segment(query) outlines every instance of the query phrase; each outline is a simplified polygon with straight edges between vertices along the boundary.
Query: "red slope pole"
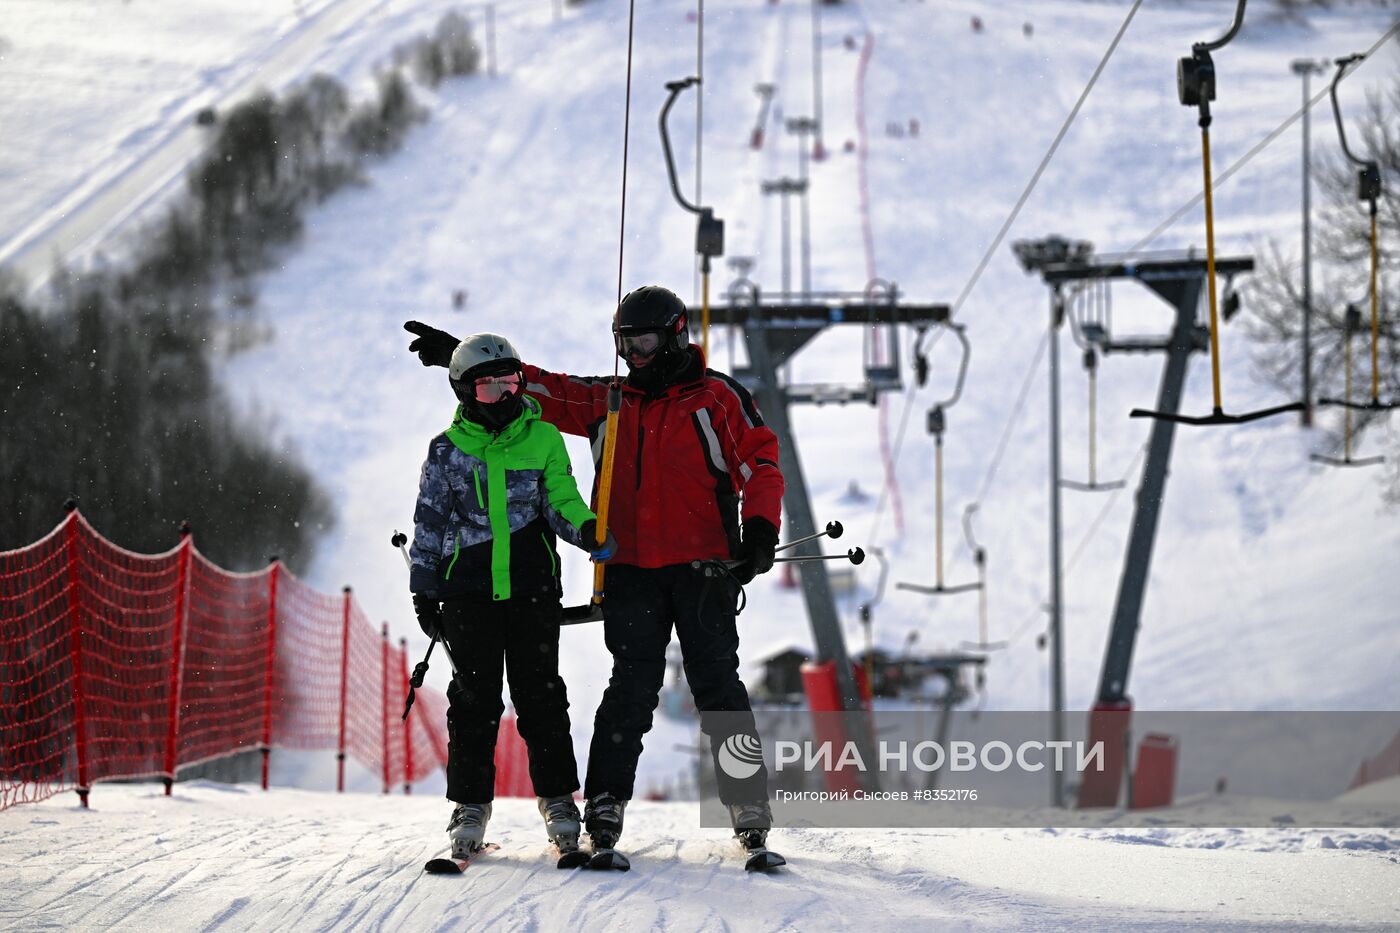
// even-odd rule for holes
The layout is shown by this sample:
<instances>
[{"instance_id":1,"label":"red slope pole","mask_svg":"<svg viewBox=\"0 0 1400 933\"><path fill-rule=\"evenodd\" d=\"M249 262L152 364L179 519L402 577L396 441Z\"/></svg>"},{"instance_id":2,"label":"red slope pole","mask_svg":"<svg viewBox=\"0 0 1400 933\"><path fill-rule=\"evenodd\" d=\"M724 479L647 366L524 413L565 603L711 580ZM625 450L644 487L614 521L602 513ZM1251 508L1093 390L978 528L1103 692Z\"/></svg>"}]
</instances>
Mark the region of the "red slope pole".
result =
<instances>
[{"instance_id":1,"label":"red slope pole","mask_svg":"<svg viewBox=\"0 0 1400 933\"><path fill-rule=\"evenodd\" d=\"M388 623L384 622L382 627L381 670L381 745L383 791L385 795L389 794L391 781L389 713L389 665L390 645Z\"/></svg>"},{"instance_id":2,"label":"red slope pole","mask_svg":"<svg viewBox=\"0 0 1400 933\"><path fill-rule=\"evenodd\" d=\"M281 565L278 557L274 555L271 559L269 578L269 589L267 623L267 643L266 647L261 751L262 757L262 788L265 792L269 787L272 711L272 699L275 663L275 652L278 580Z\"/></svg>"},{"instance_id":3,"label":"red slope pole","mask_svg":"<svg viewBox=\"0 0 1400 933\"><path fill-rule=\"evenodd\" d=\"M70 622L70 652L73 671L73 691L78 785L76 789L83 807L88 808L89 780L86 732L85 699L81 642L82 626L78 532L79 518L76 502L70 500L64 505L68 513L65 547L68 573L67 590L67 603Z\"/></svg>"},{"instance_id":4,"label":"red slope pole","mask_svg":"<svg viewBox=\"0 0 1400 933\"><path fill-rule=\"evenodd\" d=\"M171 796L177 768L177 745L178 741L184 653L183 639L188 623L188 602L190 551L192 544L191 526L186 522L180 526L180 544L177 559L177 579L174 606L175 610L172 637L172 651L169 684L169 699L167 715L168 727L165 754L163 782L166 796Z\"/></svg>"},{"instance_id":5,"label":"red slope pole","mask_svg":"<svg viewBox=\"0 0 1400 933\"><path fill-rule=\"evenodd\" d=\"M405 796L411 794L411 784L414 772L411 736L411 721L405 717L403 724L404 763L403 786ZM407 665L407 638L400 638L400 692L406 695L409 685L409 677Z\"/></svg>"},{"instance_id":6,"label":"red slope pole","mask_svg":"<svg viewBox=\"0 0 1400 933\"><path fill-rule=\"evenodd\" d=\"M342 668L341 672L339 712L338 748L337 759L338 763L337 792L343 792L346 751L346 709L348 665L352 588L347 584L343 589Z\"/></svg>"}]
</instances>

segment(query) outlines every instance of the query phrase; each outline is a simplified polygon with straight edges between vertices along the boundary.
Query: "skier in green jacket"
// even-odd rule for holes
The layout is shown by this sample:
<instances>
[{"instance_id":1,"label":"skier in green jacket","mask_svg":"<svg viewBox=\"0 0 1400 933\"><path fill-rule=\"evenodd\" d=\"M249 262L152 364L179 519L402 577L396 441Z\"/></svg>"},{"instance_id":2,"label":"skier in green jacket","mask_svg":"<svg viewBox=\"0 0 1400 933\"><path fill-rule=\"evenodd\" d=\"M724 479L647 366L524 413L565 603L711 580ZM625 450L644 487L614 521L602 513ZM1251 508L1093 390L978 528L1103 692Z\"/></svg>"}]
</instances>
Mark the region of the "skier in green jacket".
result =
<instances>
[{"instance_id":1,"label":"skier in green jacket","mask_svg":"<svg viewBox=\"0 0 1400 933\"><path fill-rule=\"evenodd\" d=\"M494 795L494 749L503 708L501 693L503 672L508 680L519 731L529 751L530 775L549 836L562 853L577 849L580 817L572 795L580 787L570 731L566 690L557 668L562 593L555 537L589 551L594 561L608 560L617 547L610 533L602 546L596 545L596 518L579 493L559 430L539 418L539 404L525 395L520 357L508 340L495 334L476 334L460 342L449 365L449 380L460 402L450 427L431 441L421 476L411 557L410 586L419 623L427 635L441 635L451 653L456 672L449 687L447 797L456 803L448 828L454 857L466 857L481 847Z\"/></svg>"}]
</instances>

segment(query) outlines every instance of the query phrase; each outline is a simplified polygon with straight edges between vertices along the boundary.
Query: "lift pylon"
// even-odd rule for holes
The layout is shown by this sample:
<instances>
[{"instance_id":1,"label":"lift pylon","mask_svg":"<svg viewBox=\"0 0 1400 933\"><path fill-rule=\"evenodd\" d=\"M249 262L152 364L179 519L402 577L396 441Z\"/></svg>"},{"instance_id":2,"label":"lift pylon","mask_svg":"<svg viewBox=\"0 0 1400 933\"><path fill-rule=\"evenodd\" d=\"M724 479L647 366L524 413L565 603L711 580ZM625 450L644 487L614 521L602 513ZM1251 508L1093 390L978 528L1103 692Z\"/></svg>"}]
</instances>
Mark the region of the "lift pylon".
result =
<instances>
[{"instance_id":1,"label":"lift pylon","mask_svg":"<svg viewBox=\"0 0 1400 933\"><path fill-rule=\"evenodd\" d=\"M949 320L949 306L942 304L913 305L887 301L870 302L860 293L814 293L807 301L768 300L755 284L729 288L729 303L712 308L712 322L741 329L748 353L748 363L731 374L754 395L767 425L778 436L780 465L785 480L784 505L789 531L795 541L818 534L790 418L792 404L846 404L852 402L877 403L880 393L902 389L903 381L897 367L893 373L867 373L862 384L781 385L778 370L819 334L836 324L929 326ZM873 734L857 687L824 561L803 560L797 564L819 662L833 662L843 711L847 712L847 730L863 756L874 753ZM817 541L809 540L792 548L800 557L817 554ZM860 775L867 786L875 786L874 773Z\"/></svg>"}]
</instances>

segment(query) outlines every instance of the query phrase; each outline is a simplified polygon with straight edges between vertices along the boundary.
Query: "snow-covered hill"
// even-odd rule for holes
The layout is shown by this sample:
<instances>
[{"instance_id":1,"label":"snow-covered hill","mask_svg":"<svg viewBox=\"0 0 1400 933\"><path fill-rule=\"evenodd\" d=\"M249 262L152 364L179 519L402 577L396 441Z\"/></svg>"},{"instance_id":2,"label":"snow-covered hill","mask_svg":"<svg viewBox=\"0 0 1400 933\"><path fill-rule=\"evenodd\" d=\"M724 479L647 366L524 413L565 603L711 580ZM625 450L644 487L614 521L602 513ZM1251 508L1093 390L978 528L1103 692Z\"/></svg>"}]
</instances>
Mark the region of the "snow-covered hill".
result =
<instances>
[{"instance_id":1,"label":"snow-covered hill","mask_svg":"<svg viewBox=\"0 0 1400 933\"><path fill-rule=\"evenodd\" d=\"M381 800L282 789L269 795L193 783L166 801L147 787L103 786L86 813L65 797L0 813L0 854L15 876L0 922L13 928L585 926L781 929L910 925L1001 928L1400 924L1395 832L1267 830L791 830L780 837L795 866L787 877L744 877L723 831L699 830L692 807L638 803L629 812L630 876L558 874L544 853L530 804L503 800L493 832L506 848L464 880L419 878L418 864L436 848L447 811L437 794ZM221 363L231 390L296 443L336 501L341 519L309 577L328 591L350 581L371 615L422 648L389 532L408 527L421 456L452 408L444 376L407 357L401 321L416 317L457 331L505 330L537 364L587 374L611 371L627 7L602 0L564 9L522 0L498 4L500 76L448 83L424 99L433 117L367 179L307 217L304 242L264 281L251 331L273 337ZM1374 475L1309 465L1315 438L1280 418L1237 430L1179 430L1131 691L1142 708L1399 708L1400 520L1381 509ZM872 1L823 8L824 121L830 159L811 165L815 287L859 291L867 277L858 196L857 71L862 48L871 48L864 97L875 271L916 301L952 301L961 291L1129 8L1126 2L943 0L928 3ZM362 83L398 40L430 29L449 0L95 3L6 0L0 13L0 205L0 259L82 211L186 135L192 111L260 82L276 88L314 69ZM1013 642L990 663L987 707L1043 709L1049 696L1045 654L1036 648L1046 590L1045 374L1039 372L994 481L986 473L1047 317L1045 288L1022 274L1003 245L961 311L975 350L964 401L949 412L947 523L979 496L978 535L990 552L992 636ZM1113 251L1134 242L1194 194L1199 178L1196 121L1174 102L1173 59L1226 25L1225 3L1145 4L1010 236L1062 233ZM810 11L805 3L709 0L706 10L704 197L728 223L728 254L755 257L754 279L771 291L780 285L779 205L759 193L760 181L797 172L797 150L773 123L762 152L747 148L760 80L778 84L775 118L810 112ZM932 577L932 473L922 411L949 388L953 342L939 343L931 387L915 394L898 468L903 537L873 503L883 482L877 412L865 407L795 411L794 422L819 521L842 519L850 543L885 547L897 581ZM693 222L671 200L654 125L665 82L694 72L695 26L685 5L638 0L624 287L654 281L691 293ZM1213 137L1217 165L1227 166L1295 110L1299 92L1287 61L1363 50L1389 27L1391 14L1358 4L1284 20L1257 2L1239 39L1216 57L1222 79ZM1105 500L1066 497L1068 703L1080 709L1092 700L1131 509L1131 489L1112 501L1091 538ZM1222 252L1242 254L1297 240L1297 130L1285 134L1216 195ZM1146 434L1125 412L1156 396L1157 360L1110 358L1101 371L1099 462L1104 477L1129 468ZM935 603L891 589L875 613L875 639L885 645L953 646L976 635L974 602ZM746 663L773 644L810 644L800 599L763 578L741 619ZM598 629L566 629L562 655L582 754L609 663ZM643 788L687 779L691 724L660 719L643 758ZM831 332L797 358L798 381L856 377L859 335ZM1254 378L1239 325L1224 338L1227 400L1241 408L1279 400ZM1080 476L1087 442L1082 380L1066 341L1065 471ZM1127 284L1115 293L1117 320L1135 332L1164 326L1167 310ZM172 169L99 217L86 247L179 182ZM274 777L324 788L331 759L277 755ZM1349 100L1389 83L1396 62L1390 47L1347 82ZM683 184L694 178L691 100L672 119ZM873 562L841 606L852 646L862 638L854 613L876 582ZM1188 216L1155 246L1202 245L1200 217ZM1203 361L1194 361L1186 408L1204 409L1210 388ZM569 555L565 584L582 601L589 568ZM950 536L950 580L973 573L967 552ZM893 443L906 403L891 398L886 429ZM1334 144L1321 107L1313 137L1320 151ZM298 44L334 14L324 47ZM713 363L730 366L728 334L717 333ZM584 482L590 459L576 438L569 446ZM450 310L455 289L470 293L465 312ZM846 499L853 480L872 500Z\"/></svg>"},{"instance_id":2,"label":"snow-covered hill","mask_svg":"<svg viewBox=\"0 0 1400 933\"><path fill-rule=\"evenodd\" d=\"M227 377L299 444L340 503L342 524L325 548L315 574L328 587L351 579L373 613L410 632L400 568L383 539L408 521L421 452L452 406L441 372L424 372L404 351L400 322L413 316L462 332L504 329L541 365L586 374L612 370L608 317L614 299L627 10L620 4L591 4L556 21L522 21L510 43L539 50L504 67L502 77L444 86L429 123L373 175L373 186L339 197L309 219L305 246L264 282L260 314L277 329L275 341L229 361ZM1282 418L1236 430L1179 430L1131 692L1146 708L1395 707L1400 643L1392 634L1400 583L1390 569L1400 548L1400 521L1381 509L1374 475L1312 467L1305 457L1317 440ZM916 300L952 300L962 288L1118 26L1127 7L1053 0L1016 13L972 3L843 5L824 12L824 113L831 158L813 166L814 286L858 290L866 277L857 195L855 78L864 36L874 42L865 91L876 271ZM1173 99L1173 59L1193 41L1220 29L1217 3L1143 8L1011 235L1060 233L1121 249L1193 195L1200 177L1195 122ZM776 289L781 265L778 204L759 193L759 181L798 169L793 141L775 131L761 153L747 148L759 80L776 81L783 116L809 111L809 13L802 4L707 3L704 196L729 223L729 254L756 256L755 280ZM1045 654L1035 646L1046 591L1045 398L1041 375L978 514L978 534L990 551L992 636L1014 641L989 667L989 706L1040 708L1048 696ZM867 408L796 410L794 418L819 520L843 519L854 543L883 545L893 555L892 581L932 577L931 446L920 430L923 409L946 390L955 361L948 341L935 351L933 385L916 395L898 470L905 535L896 541L888 513L871 539L875 507L842 501L851 480L873 493L882 485L876 414ZM975 348L965 400L948 414L948 525L978 492L1045 320L1046 290L1020 272L1004 246L961 311ZM694 26L682 10L643 1L638 7L624 287L652 280L690 287L692 221L670 198L654 121L666 81L694 71ZM1227 165L1295 111L1299 92L1286 61L1368 47L1390 25L1387 14L1359 8L1316 14L1304 24L1267 17L1267 8L1219 58L1223 79L1214 132L1216 162ZM1068 702L1081 709L1092 699L1130 515L1131 492L1117 497L1067 579ZM1286 134L1218 194L1222 252L1249 252L1295 237L1297 137ZM1155 396L1160 361L1127 356L1107 360L1101 377L1099 467L1108 476L1131 465L1147 428L1120 415ZM894 646L916 630L924 647L951 646L975 636L975 605L890 592L875 616L876 640ZM753 586L743 622L746 658L777 642L809 642L799 598L766 579ZM583 736L608 661L596 630L566 631L565 666ZM858 335L832 331L797 358L795 380L850 378L859 369ZM1276 400L1276 391L1253 381L1245 337L1235 326L1225 337L1227 399L1238 408ZM1087 440L1083 381L1066 350L1066 473L1080 473ZM1115 296L1116 319L1128 331L1164 328L1169 311L1143 289L1121 285ZM1066 553L1074 553L1105 500L1066 497ZM673 117L682 178L693 178L689 98ZM1387 82L1394 56L1387 51L1357 72L1348 94ZM854 609L875 583L868 564L860 593L842 603L852 644L860 644ZM1187 407L1208 404L1205 361L1193 363ZM1201 245L1200 218L1192 218L1157 245ZM972 574L964 547L949 537L950 579ZM588 568L572 555L565 583L582 600ZM921 123L918 138L884 136L886 122ZM448 297L458 287L470 292L466 312L452 313ZM728 335L715 334L715 363L728 366ZM892 399L888 432L894 437L904 402ZM585 447L571 440L575 464L587 476ZM1330 143L1318 112L1317 146Z\"/></svg>"},{"instance_id":3,"label":"snow-covered hill","mask_svg":"<svg viewBox=\"0 0 1400 933\"><path fill-rule=\"evenodd\" d=\"M501 76L444 84L403 151L372 169L369 186L342 194L308 217L305 240L262 285L255 329L273 326L273 340L226 360L225 376L238 395L295 441L337 502L341 519L311 576L326 589L351 581L372 615L417 640L389 531L408 526L421 451L452 408L441 372L424 372L405 352L400 322L414 316L460 331L505 329L536 363L581 374L610 371L627 18L624 4L593 2L552 17L544 6L503 5L497 23ZM1237 430L1179 430L1131 691L1144 708L1396 707L1399 520L1381 510L1373 474L1325 471L1305 459L1316 439L1283 418ZM949 301L959 293L1125 14L1127 4L1052 0L1015 10L979 0L930 4L842 4L823 11L823 114L830 159L812 165L813 284L820 289L861 289L867 269L858 207L857 72L861 48L871 48L864 98L875 271L916 300ZM188 124L191 110L258 81L274 87L315 68L362 82L397 40L432 27L447 0L267 4L226 31L207 18L232 8L205 6L202 17L160 15L161 4L55 6L18 1L6 10L4 65L26 79L0 108L0 123L24 143L4 155L6 250L135 166ZM990 551L992 636L1013 641L989 666L989 707L1039 708L1048 695L1045 654L1036 647L1047 580L1044 377L1038 375L993 483L986 470L1044 326L1046 294L1001 248L961 311L975 348L965 399L949 413L947 518L979 494L978 533ZM1222 29L1220 4L1187 2L1142 9L1011 235L1059 232L1116 249L1131 243L1193 194L1198 181L1195 123L1173 100L1172 61L1192 42ZM759 181L798 170L794 141L772 125L763 151L747 148L759 80L778 84L774 119L810 112L810 16L805 4L725 0L706 5L704 198L729 222L728 254L755 257L754 278L771 290L780 284L779 204L759 194ZM932 576L932 478L921 410L945 391L955 362L950 340L935 350L933 385L914 396L897 472L904 534L896 539L893 515L844 498L851 482L874 494L882 485L876 412L866 408L796 410L794 419L819 518L845 521L851 542L887 548L896 581ZM653 121L666 81L695 71L694 21L687 10L645 0L638 5L624 287L650 281L692 287L691 219L671 201ZM1260 5L1220 61L1214 157L1224 167L1292 113L1299 94L1287 60L1364 49L1389 27L1390 14L1358 5L1286 20ZM1103 501L1067 497L1067 657L1070 706L1091 701L1132 505L1130 492L1116 497L1089 538ZM1296 237L1297 133L1287 133L1217 194L1222 252L1241 254ZM1111 357L1101 377L1100 470L1109 476L1133 463L1146 428L1117 415L1155 395L1157 361ZM922 646L954 645L976 635L972 601L937 603L891 590L875 617L876 641L895 646L916 631ZM809 642L800 602L770 578L754 584L743 620L745 660L773 644ZM596 627L565 631L565 663L581 746L609 663ZM803 352L793 370L797 380L855 377L859 336L837 329ZM1227 398L1238 408L1277 399L1253 380L1246 342L1236 326L1225 337ZM1064 375L1067 473L1078 474L1087 440L1080 377L1071 364ZM1130 329L1162 327L1167 310L1128 284L1116 292L1117 319ZM1347 82L1351 97L1388 83L1395 56L1388 48ZM689 97L672 119L683 179L691 182L694 139ZM660 782L684 766L663 734L643 762ZM334 13L333 45L289 56L284 50ZM841 603L852 645L860 638L854 610L875 583L868 563L859 592ZM1187 217L1157 245L1200 245L1200 218ZM1209 392L1204 363L1195 363L1186 407L1202 407ZM582 600L588 567L571 554L565 581ZM972 573L965 549L950 535L950 578ZM891 398L886 432L897 438L905 402ZM728 334L716 333L714 364L730 365ZM468 290L466 312L449 311L453 290ZM573 459L586 480L589 458L575 439ZM1315 144L1332 145L1321 110ZM99 71L130 75L129 82L92 80ZM63 44L80 35L82 56Z\"/></svg>"},{"instance_id":4,"label":"snow-covered hill","mask_svg":"<svg viewBox=\"0 0 1400 933\"><path fill-rule=\"evenodd\" d=\"M503 846L458 877L423 876L421 864L438 853L446 816L441 800L419 797L375 799L279 789L269 793L197 782L180 786L171 800L150 787L104 787L93 811L80 811L68 797L0 813L0 849L10 867L9 894L0 904L0 927L18 930L274 929L625 929L712 930L1057 929L1172 930L1194 922L1216 928L1340 925L1350 929L1393 928L1400 920L1395 878L1400 868L1400 840L1391 832L1300 830L790 830L773 836L792 864L781 875L746 876L738 846L721 830L699 829L695 805L635 802L626 815L634 867L627 875L557 870L545 843L532 801L498 801L489 836Z\"/></svg>"}]
</instances>

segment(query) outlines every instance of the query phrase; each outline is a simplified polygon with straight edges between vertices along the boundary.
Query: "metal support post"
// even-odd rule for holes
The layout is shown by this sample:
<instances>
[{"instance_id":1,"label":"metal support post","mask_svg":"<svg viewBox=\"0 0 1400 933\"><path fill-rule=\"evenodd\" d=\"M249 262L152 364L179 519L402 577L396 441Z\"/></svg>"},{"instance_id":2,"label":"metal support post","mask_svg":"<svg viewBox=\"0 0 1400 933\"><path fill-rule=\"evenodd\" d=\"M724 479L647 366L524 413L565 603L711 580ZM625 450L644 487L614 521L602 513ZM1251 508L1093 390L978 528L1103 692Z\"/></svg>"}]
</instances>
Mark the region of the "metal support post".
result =
<instances>
[{"instance_id":1,"label":"metal support post","mask_svg":"<svg viewBox=\"0 0 1400 933\"><path fill-rule=\"evenodd\" d=\"M756 397L766 423L778 438L780 466L785 482L783 501L791 538L795 540L814 535L817 530L812 513L806 484L790 424L786 394L778 385L776 365L770 344L767 321L749 320L744 329L752 371L756 379ZM834 662L842 707L847 714L846 732L865 761L876 761L873 737L851 665L825 568L818 560L797 563L804 597L811 622L818 660ZM796 557L820 554L820 543L815 538L792 548ZM862 774L861 783L868 789L876 789L878 781L873 770Z\"/></svg>"},{"instance_id":2,"label":"metal support post","mask_svg":"<svg viewBox=\"0 0 1400 933\"><path fill-rule=\"evenodd\" d=\"M787 119L786 124L787 129L798 136L799 144L799 182L802 186L800 209L800 216L802 297L804 301L809 300L812 291L811 264L810 204L808 194L809 181L806 136L815 132L817 125L815 120L803 117Z\"/></svg>"},{"instance_id":3,"label":"metal support post","mask_svg":"<svg viewBox=\"0 0 1400 933\"><path fill-rule=\"evenodd\" d=\"M823 146L821 125L822 121L822 93L820 5L823 0L811 0L812 26L813 105L813 113L816 126L812 156L815 161L822 161L825 157L825 151Z\"/></svg>"},{"instance_id":4,"label":"metal support post","mask_svg":"<svg viewBox=\"0 0 1400 933\"><path fill-rule=\"evenodd\" d=\"M777 194L782 197L782 296L785 301L791 296L790 255L790 213L789 196L795 194L804 194L807 188L806 180L793 179L784 177L773 181L765 181L761 183L761 190L764 195Z\"/></svg>"},{"instance_id":5,"label":"metal support post","mask_svg":"<svg viewBox=\"0 0 1400 933\"><path fill-rule=\"evenodd\" d=\"M1049 324L1050 486L1050 555L1051 591L1049 633L1051 676L1051 735L1054 742L1064 741L1063 643L1062 638L1063 609L1060 422L1059 333L1064 314L1061 288L1056 284L1052 293ZM1054 807L1064 806L1064 775L1059 769L1051 769L1052 788L1051 802Z\"/></svg>"},{"instance_id":6,"label":"metal support post","mask_svg":"<svg viewBox=\"0 0 1400 933\"><path fill-rule=\"evenodd\" d=\"M1326 71L1327 62L1310 59L1296 59L1291 62L1291 72L1302 77L1302 231L1303 295L1302 322L1302 397L1304 407L1300 414L1302 427L1311 427L1313 420L1313 405L1311 351L1312 297L1310 217L1310 76Z\"/></svg>"}]
</instances>

